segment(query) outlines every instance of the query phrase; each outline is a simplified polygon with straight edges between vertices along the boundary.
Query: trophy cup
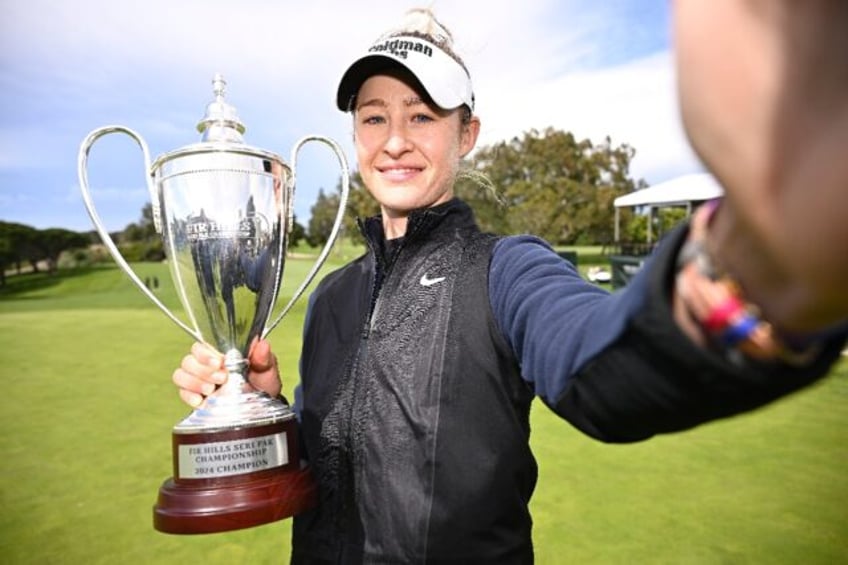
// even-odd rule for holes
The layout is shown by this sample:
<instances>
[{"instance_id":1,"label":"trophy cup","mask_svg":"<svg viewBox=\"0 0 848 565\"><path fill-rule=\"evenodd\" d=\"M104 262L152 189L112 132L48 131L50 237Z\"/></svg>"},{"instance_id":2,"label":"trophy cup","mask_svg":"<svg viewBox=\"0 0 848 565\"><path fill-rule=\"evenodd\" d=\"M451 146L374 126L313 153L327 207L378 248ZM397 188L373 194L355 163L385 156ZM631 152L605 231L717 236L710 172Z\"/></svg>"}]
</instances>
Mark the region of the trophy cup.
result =
<instances>
[{"instance_id":1,"label":"trophy cup","mask_svg":"<svg viewBox=\"0 0 848 565\"><path fill-rule=\"evenodd\" d=\"M247 360L251 346L275 327L314 278L338 235L348 195L348 168L342 149L328 137L308 136L298 141L292 149L291 168L275 153L247 146L243 139L244 128L233 107L223 100L226 84L220 74L213 79L214 100L208 104L205 117L197 125L202 141L159 156L151 166L147 145L137 133L123 126L107 126L92 131L80 145L78 172L85 205L100 236L115 261L145 295L193 339L207 343L223 354L229 379L172 430L173 477L162 483L154 510L154 527L159 531L178 534L210 533L246 528L292 516L315 504L316 490L307 466L301 464L298 449L297 421L293 411L284 401L252 388L247 379ZM168 309L134 273L110 237L94 207L88 185L87 164L89 151L96 140L112 132L130 135L142 148L156 231L162 236L172 278L184 310L187 324ZM317 140L333 148L342 170L341 199L330 238L286 307L271 321L283 274L288 235L292 227L297 153L303 144Z\"/></svg>"}]
</instances>

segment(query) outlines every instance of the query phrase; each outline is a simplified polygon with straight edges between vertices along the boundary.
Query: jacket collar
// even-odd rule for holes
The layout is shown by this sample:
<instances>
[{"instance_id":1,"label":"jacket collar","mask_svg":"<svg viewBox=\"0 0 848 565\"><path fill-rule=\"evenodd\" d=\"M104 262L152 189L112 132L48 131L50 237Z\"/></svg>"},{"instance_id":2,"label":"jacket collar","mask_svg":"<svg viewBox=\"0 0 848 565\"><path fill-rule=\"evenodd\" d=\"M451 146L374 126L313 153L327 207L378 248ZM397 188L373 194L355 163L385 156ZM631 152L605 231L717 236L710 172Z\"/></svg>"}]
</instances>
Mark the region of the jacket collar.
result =
<instances>
[{"instance_id":1,"label":"jacket collar","mask_svg":"<svg viewBox=\"0 0 848 565\"><path fill-rule=\"evenodd\" d=\"M466 203L455 197L447 202L431 207L414 210L409 214L406 233L404 237L406 245L426 238L437 229L445 231L476 227L473 211ZM383 225L381 215L377 215L364 220L358 219L359 228L372 250L381 248L381 243L384 238Z\"/></svg>"}]
</instances>

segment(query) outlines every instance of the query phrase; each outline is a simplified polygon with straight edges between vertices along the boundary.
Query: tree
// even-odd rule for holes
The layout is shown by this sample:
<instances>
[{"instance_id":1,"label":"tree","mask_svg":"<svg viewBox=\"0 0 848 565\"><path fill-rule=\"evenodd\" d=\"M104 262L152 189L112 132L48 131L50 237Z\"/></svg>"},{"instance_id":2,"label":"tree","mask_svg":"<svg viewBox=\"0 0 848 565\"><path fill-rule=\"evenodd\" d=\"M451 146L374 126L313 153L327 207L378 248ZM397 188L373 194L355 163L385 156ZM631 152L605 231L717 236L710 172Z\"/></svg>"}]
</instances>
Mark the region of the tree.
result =
<instances>
[{"instance_id":1,"label":"tree","mask_svg":"<svg viewBox=\"0 0 848 565\"><path fill-rule=\"evenodd\" d=\"M34 271L38 271L38 261L42 258L40 250L36 244L38 230L30 226L17 223L0 221L0 241L4 242L0 246L3 250L2 261L2 267L3 271L14 265L19 275L21 271L21 264L28 261L33 265Z\"/></svg>"},{"instance_id":2,"label":"tree","mask_svg":"<svg viewBox=\"0 0 848 565\"><path fill-rule=\"evenodd\" d=\"M315 203L311 209L311 216L308 225L308 232L306 238L307 243L313 247L323 246L328 240L330 236L334 222L340 199L339 194L326 195L323 189L320 189Z\"/></svg>"},{"instance_id":3,"label":"tree","mask_svg":"<svg viewBox=\"0 0 848 565\"><path fill-rule=\"evenodd\" d=\"M131 223L126 226L117 239L121 253L127 261L148 261L155 262L162 261L165 257L162 238L156 233L152 210L152 204L148 202L143 207L141 211L141 218L138 223Z\"/></svg>"},{"instance_id":4,"label":"tree","mask_svg":"<svg viewBox=\"0 0 848 565\"><path fill-rule=\"evenodd\" d=\"M130 223L125 227L121 237L122 242L141 242L150 243L156 241L159 237L155 230L154 220L153 222L152 204L148 202L143 207L141 211L141 220L137 223Z\"/></svg>"},{"instance_id":5,"label":"tree","mask_svg":"<svg viewBox=\"0 0 848 565\"><path fill-rule=\"evenodd\" d=\"M687 213L685 208L676 206L671 207L665 207L655 208L652 213L644 213L634 214L628 223L624 225L622 239L627 242L634 243L647 243L648 237L647 238L648 231L647 227L649 219L652 221L651 229L653 234L654 242L658 241L664 234L670 231L681 222L685 220Z\"/></svg>"},{"instance_id":6,"label":"tree","mask_svg":"<svg viewBox=\"0 0 848 565\"><path fill-rule=\"evenodd\" d=\"M85 247L88 245L88 237L84 234L61 228L49 228L38 232L37 243L42 252L43 258L47 260L48 268L48 272L53 273L57 270L59 256L65 251Z\"/></svg>"},{"instance_id":7,"label":"tree","mask_svg":"<svg viewBox=\"0 0 848 565\"><path fill-rule=\"evenodd\" d=\"M6 282L5 273L8 267L14 262L16 255L10 239L0 234L0 287L5 286Z\"/></svg>"},{"instance_id":8,"label":"tree","mask_svg":"<svg viewBox=\"0 0 848 565\"><path fill-rule=\"evenodd\" d=\"M365 243L357 226L357 218L365 218L379 214L380 210L378 203L374 200L366 189L359 173L355 171L351 176L350 181L349 194L340 235L344 235L350 238L354 243ZM341 195L341 180L339 180L334 193L328 196L321 189L315 203L311 209L311 216L308 226L307 242L314 247L323 246L328 239L337 213Z\"/></svg>"},{"instance_id":9,"label":"tree","mask_svg":"<svg viewBox=\"0 0 848 565\"><path fill-rule=\"evenodd\" d=\"M588 140L577 141L571 133L548 128L543 132L532 130L509 141L482 148L472 158L470 168L475 173L485 175L496 189L465 181L458 184L457 193L472 204L482 228L500 233L533 233L556 244L593 243L611 240L614 228L613 199L645 185L643 181L635 182L629 177L629 165L636 151L626 144L614 148L609 137L597 146Z\"/></svg>"},{"instance_id":10,"label":"tree","mask_svg":"<svg viewBox=\"0 0 848 565\"><path fill-rule=\"evenodd\" d=\"M2 275L0 279L0 284L5 284L5 271L14 264L19 274L22 262L26 261L30 262L35 272L39 270L38 263L43 260L47 260L48 271L52 273L57 269L59 257L63 251L88 247L91 238L88 234L76 232L61 228L52 228L41 230L22 224L0 221L0 271Z\"/></svg>"},{"instance_id":11,"label":"tree","mask_svg":"<svg viewBox=\"0 0 848 565\"><path fill-rule=\"evenodd\" d=\"M353 243L364 244L364 239L357 225L357 219L363 219L380 214L380 207L376 200L370 194L365 186L360 173L357 171L351 175L349 196L344 221L346 235Z\"/></svg>"},{"instance_id":12,"label":"tree","mask_svg":"<svg viewBox=\"0 0 848 565\"><path fill-rule=\"evenodd\" d=\"M510 233L509 212L507 203L500 190L493 183L486 173L485 166L481 163L465 161L454 188L456 195L467 203L473 210L478 224L483 231L492 233L505 234Z\"/></svg>"},{"instance_id":13,"label":"tree","mask_svg":"<svg viewBox=\"0 0 848 565\"><path fill-rule=\"evenodd\" d=\"M297 216L293 214L293 218L291 231L288 236L288 246L297 246L301 240L302 241L306 239L306 230L304 226L297 221Z\"/></svg>"}]
</instances>

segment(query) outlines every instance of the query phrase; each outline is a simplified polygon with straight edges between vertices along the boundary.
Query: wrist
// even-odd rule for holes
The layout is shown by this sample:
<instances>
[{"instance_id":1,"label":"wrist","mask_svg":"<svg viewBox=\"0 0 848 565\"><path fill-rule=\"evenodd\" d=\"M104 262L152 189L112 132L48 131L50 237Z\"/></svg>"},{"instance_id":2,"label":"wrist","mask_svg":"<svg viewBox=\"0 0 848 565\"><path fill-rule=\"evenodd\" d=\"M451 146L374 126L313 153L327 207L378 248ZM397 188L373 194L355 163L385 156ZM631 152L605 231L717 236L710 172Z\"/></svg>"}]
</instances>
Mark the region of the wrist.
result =
<instances>
[{"instance_id":1,"label":"wrist","mask_svg":"<svg viewBox=\"0 0 848 565\"><path fill-rule=\"evenodd\" d=\"M779 333L789 336L804 336L808 334L817 334L846 320L839 315L840 309L832 305L817 288L813 281L793 270L799 258L786 257L785 250L768 248L763 242L766 238L759 237L755 226L745 223L732 206L724 202L709 213L703 226L693 226L701 232L691 235L701 240L706 254L716 271L733 281L748 302L755 304L761 316L769 321Z\"/></svg>"},{"instance_id":2,"label":"wrist","mask_svg":"<svg viewBox=\"0 0 848 565\"><path fill-rule=\"evenodd\" d=\"M693 216L688 238L678 256L678 270L674 298L676 318L682 329L698 344L721 350L733 361L740 362L746 358L766 362L779 362L795 365L806 365L817 357L825 340L824 334L790 331L774 321L775 312L787 311L764 308L759 301L774 292L774 285L765 281L766 288L761 288L759 279L748 276L744 281L736 273L728 270L738 256L738 246L733 246L734 252L722 255L720 264L711 249L724 249L721 238L713 237L713 222L716 218L719 202L713 201L699 208ZM748 274L757 273L757 266L762 266L762 258L752 258L741 272Z\"/></svg>"}]
</instances>

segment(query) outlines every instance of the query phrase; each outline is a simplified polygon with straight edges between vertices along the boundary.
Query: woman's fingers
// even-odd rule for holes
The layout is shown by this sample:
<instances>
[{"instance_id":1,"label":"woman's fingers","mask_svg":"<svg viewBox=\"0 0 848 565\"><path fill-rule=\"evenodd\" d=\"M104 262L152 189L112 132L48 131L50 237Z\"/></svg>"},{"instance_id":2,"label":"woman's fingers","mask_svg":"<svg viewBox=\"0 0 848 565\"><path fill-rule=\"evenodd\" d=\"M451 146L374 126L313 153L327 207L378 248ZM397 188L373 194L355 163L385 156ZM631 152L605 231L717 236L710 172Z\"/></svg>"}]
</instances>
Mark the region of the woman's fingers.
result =
<instances>
[{"instance_id":1,"label":"woman's fingers","mask_svg":"<svg viewBox=\"0 0 848 565\"><path fill-rule=\"evenodd\" d=\"M179 389L180 398L192 407L196 407L203 401L204 397L212 393L217 387L225 382L227 377L226 373L223 369L223 357L211 348L201 343L194 343L190 353L183 358L180 365L174 372L172 376L172 381Z\"/></svg>"},{"instance_id":2,"label":"woman's fingers","mask_svg":"<svg viewBox=\"0 0 848 565\"><path fill-rule=\"evenodd\" d=\"M222 369L224 360L222 355L204 343L196 342L191 346L191 355L197 362L199 364L205 367L215 369Z\"/></svg>"},{"instance_id":3,"label":"woman's fingers","mask_svg":"<svg viewBox=\"0 0 848 565\"><path fill-rule=\"evenodd\" d=\"M276 360L267 341L263 340L259 340L255 344L250 353L250 369L258 373L266 372L272 369L276 366Z\"/></svg>"},{"instance_id":4,"label":"woman's fingers","mask_svg":"<svg viewBox=\"0 0 848 565\"><path fill-rule=\"evenodd\" d=\"M249 380L252 385L272 396L276 396L280 394L281 388L281 384L276 357L271 350L270 346L267 341L261 340L255 343L250 353L250 367Z\"/></svg>"},{"instance_id":5,"label":"woman's fingers","mask_svg":"<svg viewBox=\"0 0 848 565\"><path fill-rule=\"evenodd\" d=\"M180 365L173 373L172 380L179 390L179 397L190 406L195 407L201 404L205 397L213 393L217 387L225 383L227 379L227 373L224 367L224 357L219 353L204 343L194 343L189 354L183 358ZM257 340L249 355L250 368L248 378L253 386L273 396L279 395L282 387L280 380L276 357L272 352L267 341Z\"/></svg>"},{"instance_id":6,"label":"woman's fingers","mask_svg":"<svg viewBox=\"0 0 848 565\"><path fill-rule=\"evenodd\" d=\"M181 389L179 391L179 395L182 401L191 407L194 408L198 407L203 401L205 397L203 395L188 391L189 390Z\"/></svg>"}]
</instances>

